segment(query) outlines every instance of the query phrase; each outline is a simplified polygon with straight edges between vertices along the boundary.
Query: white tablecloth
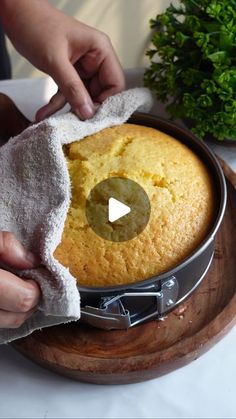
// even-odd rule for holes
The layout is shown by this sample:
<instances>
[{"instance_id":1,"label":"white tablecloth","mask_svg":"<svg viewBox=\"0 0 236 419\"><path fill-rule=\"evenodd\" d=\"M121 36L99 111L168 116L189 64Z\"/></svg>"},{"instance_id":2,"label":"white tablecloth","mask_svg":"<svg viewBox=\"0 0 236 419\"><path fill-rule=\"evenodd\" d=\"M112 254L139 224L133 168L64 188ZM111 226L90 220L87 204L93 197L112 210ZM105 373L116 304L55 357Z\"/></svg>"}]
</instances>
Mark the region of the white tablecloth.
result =
<instances>
[{"instance_id":1,"label":"white tablecloth","mask_svg":"<svg viewBox=\"0 0 236 419\"><path fill-rule=\"evenodd\" d=\"M185 367L163 377L150 381L138 384L111 386L100 386L76 382L43 369L20 355L9 346L5 345L0 347L0 418L7 418L214 418L236 418L236 362L235 358L236 344L236 327L227 336L205 355ZM55 86L50 79L32 79L0 82L0 91L6 93L11 97L26 116L33 120L35 110L45 102L55 90ZM127 71L128 86L136 85L140 77L140 71ZM235 151L231 150L228 158L228 150L225 150L225 157L236 169ZM163 109L159 105L154 108L163 116ZM219 153L224 153L224 149L218 149Z\"/></svg>"}]
</instances>

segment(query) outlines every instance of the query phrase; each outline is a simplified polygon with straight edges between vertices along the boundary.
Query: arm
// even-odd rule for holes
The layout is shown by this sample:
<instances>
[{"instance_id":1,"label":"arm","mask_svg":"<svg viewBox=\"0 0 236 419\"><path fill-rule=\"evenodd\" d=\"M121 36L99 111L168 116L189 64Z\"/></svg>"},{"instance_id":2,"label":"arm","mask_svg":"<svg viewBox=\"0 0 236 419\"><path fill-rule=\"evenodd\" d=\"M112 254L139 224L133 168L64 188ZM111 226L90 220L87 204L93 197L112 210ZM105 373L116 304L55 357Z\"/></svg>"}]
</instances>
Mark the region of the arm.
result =
<instances>
[{"instance_id":1,"label":"arm","mask_svg":"<svg viewBox=\"0 0 236 419\"><path fill-rule=\"evenodd\" d=\"M95 111L97 103L101 103L108 97L124 89L124 77L120 64L107 35L72 18L55 9L45 0L1 0L0 16L6 32L16 49L35 66L51 76L58 85L58 92L45 107L38 111L36 118L40 120L52 114L64 106L66 102L70 103L72 109L82 120L92 117Z\"/></svg>"}]
</instances>

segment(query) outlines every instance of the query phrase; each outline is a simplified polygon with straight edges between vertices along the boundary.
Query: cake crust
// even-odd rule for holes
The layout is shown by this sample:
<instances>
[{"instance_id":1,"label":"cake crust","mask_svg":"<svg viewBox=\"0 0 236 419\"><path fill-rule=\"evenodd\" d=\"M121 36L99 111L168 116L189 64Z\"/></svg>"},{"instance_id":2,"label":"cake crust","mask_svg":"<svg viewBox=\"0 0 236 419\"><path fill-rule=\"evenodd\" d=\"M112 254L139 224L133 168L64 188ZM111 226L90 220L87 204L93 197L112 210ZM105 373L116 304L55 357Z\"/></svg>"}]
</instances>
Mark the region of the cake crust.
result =
<instances>
[{"instance_id":1,"label":"cake crust","mask_svg":"<svg viewBox=\"0 0 236 419\"><path fill-rule=\"evenodd\" d=\"M103 130L80 141L76 141L64 147L71 181L72 195L71 203L65 224L61 242L54 253L54 257L63 265L67 267L81 286L100 287L134 283L164 272L174 267L186 258L204 239L212 224L214 209L214 194L211 176L207 168L197 155L179 141L155 129L133 124L124 124ZM96 234L88 224L85 213L86 199L94 186L103 180L113 176L125 177L134 180L147 192L151 205L151 213L149 222L143 232L131 240L124 242L114 242L103 239Z\"/></svg>"}]
</instances>

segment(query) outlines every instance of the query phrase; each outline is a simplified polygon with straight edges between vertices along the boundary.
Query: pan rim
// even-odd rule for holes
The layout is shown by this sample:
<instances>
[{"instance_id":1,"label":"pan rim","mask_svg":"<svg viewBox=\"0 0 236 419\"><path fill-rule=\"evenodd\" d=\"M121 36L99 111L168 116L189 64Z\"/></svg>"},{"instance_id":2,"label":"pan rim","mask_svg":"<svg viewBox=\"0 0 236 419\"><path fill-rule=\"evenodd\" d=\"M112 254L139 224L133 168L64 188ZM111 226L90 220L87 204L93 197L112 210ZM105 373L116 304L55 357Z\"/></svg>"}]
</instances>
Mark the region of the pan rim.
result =
<instances>
[{"instance_id":1,"label":"pan rim","mask_svg":"<svg viewBox=\"0 0 236 419\"><path fill-rule=\"evenodd\" d=\"M223 219L226 207L227 197L227 188L224 174L219 162L214 154L206 143L196 137L194 134L178 124L150 113L135 112L127 122L128 123L152 127L157 129L172 136L182 143L186 144L183 138L187 141L191 141L187 146L195 152L201 159L203 161L201 154L202 153L207 161L211 164L211 171L218 180L219 188L219 207L215 217L215 220L211 229L202 242L196 247L194 251L178 264L171 269L163 272L162 273L140 281L115 286L97 287L76 286L80 292L88 294L92 293L97 294L105 294L115 292L122 292L125 290L142 287L146 287L152 285L154 282L163 281L170 277L175 275L203 253L214 239ZM168 133L173 130L176 132L177 136ZM152 126L156 124L162 127ZM194 144L194 148L190 146Z\"/></svg>"}]
</instances>

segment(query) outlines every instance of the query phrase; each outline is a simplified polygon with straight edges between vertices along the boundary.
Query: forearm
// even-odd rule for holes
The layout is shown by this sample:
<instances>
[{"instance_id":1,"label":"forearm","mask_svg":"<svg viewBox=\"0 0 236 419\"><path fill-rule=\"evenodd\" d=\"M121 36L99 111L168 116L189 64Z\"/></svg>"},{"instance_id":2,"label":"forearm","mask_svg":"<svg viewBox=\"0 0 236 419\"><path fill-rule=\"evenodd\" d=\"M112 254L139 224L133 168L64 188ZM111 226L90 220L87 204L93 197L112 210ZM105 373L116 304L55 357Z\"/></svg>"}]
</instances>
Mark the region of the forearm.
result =
<instances>
[{"instance_id":1,"label":"forearm","mask_svg":"<svg viewBox=\"0 0 236 419\"><path fill-rule=\"evenodd\" d=\"M32 22L35 18L35 16L39 16L39 21L42 13L42 9L51 9L51 7L47 0L1 0L0 14L0 18L1 22L4 27L5 31L14 44L16 43L15 39L17 32L21 31L22 26L27 26L27 22Z\"/></svg>"},{"instance_id":2,"label":"forearm","mask_svg":"<svg viewBox=\"0 0 236 419\"><path fill-rule=\"evenodd\" d=\"M50 33L51 26L53 25L53 20L50 16L61 13L50 5L47 0L0 0L1 4L0 11L0 17L6 33L14 46L18 51L22 55L30 61L34 65L44 71L42 59L39 63L38 57L41 57L41 53L44 49L44 42L45 44L44 36L45 32Z\"/></svg>"},{"instance_id":3,"label":"forearm","mask_svg":"<svg viewBox=\"0 0 236 419\"><path fill-rule=\"evenodd\" d=\"M31 11L38 7L40 8L47 4L49 7L49 4L47 0L1 0L0 14L0 18L4 25L8 25L8 22L23 13L23 14L27 13L31 13Z\"/></svg>"}]
</instances>

